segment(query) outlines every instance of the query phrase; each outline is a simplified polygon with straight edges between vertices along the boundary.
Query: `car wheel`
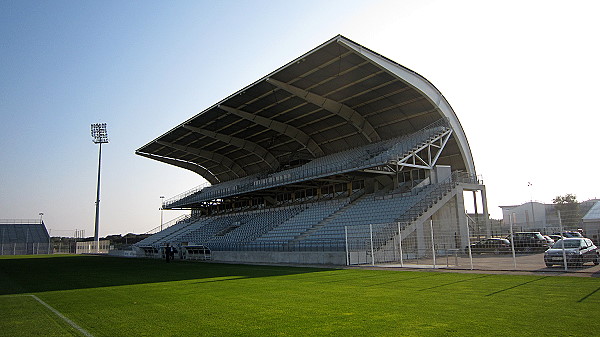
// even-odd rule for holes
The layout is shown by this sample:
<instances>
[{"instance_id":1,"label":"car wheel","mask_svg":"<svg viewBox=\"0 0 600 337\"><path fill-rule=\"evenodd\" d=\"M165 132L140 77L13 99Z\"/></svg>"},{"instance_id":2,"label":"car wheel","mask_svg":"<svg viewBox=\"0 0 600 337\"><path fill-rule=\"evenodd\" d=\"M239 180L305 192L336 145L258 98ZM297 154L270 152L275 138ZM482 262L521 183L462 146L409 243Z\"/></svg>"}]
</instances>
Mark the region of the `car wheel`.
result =
<instances>
[{"instance_id":1,"label":"car wheel","mask_svg":"<svg viewBox=\"0 0 600 337\"><path fill-rule=\"evenodd\" d=\"M600 263L600 255L596 255L595 259L593 261L594 265L599 265Z\"/></svg>"},{"instance_id":2,"label":"car wheel","mask_svg":"<svg viewBox=\"0 0 600 337\"><path fill-rule=\"evenodd\" d=\"M552 267L553 265L554 264L548 263L546 263L546 267Z\"/></svg>"}]
</instances>

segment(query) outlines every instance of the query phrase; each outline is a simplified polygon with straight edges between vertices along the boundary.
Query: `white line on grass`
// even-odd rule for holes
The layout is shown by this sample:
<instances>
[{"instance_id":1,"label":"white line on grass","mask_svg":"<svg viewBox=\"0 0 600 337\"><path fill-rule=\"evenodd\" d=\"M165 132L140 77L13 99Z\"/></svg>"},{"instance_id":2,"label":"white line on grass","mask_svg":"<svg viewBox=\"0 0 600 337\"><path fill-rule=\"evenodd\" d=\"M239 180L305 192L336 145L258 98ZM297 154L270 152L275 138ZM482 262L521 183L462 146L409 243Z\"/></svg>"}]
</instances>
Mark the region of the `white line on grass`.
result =
<instances>
[{"instance_id":1,"label":"white line on grass","mask_svg":"<svg viewBox=\"0 0 600 337\"><path fill-rule=\"evenodd\" d=\"M15 295L1 296L4 297L14 297L29 296L33 298L38 302L47 308L67 323L84 335L84 336L89 337L93 337L93 335L62 314L58 311L36 296L32 295L28 294L30 295Z\"/></svg>"}]
</instances>

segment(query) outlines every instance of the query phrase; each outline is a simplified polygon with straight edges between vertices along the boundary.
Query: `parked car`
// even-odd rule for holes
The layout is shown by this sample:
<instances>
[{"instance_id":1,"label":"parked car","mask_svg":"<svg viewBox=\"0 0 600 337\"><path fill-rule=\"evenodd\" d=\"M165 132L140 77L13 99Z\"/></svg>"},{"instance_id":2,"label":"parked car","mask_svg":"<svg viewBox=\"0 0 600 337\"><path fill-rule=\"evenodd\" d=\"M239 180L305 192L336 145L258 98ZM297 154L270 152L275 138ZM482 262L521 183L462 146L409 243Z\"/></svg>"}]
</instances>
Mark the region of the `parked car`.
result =
<instances>
[{"instance_id":1,"label":"parked car","mask_svg":"<svg viewBox=\"0 0 600 337\"><path fill-rule=\"evenodd\" d=\"M561 239L563 238L563 236L555 234L552 234L547 236L554 240L554 242L556 242Z\"/></svg>"},{"instance_id":2,"label":"parked car","mask_svg":"<svg viewBox=\"0 0 600 337\"><path fill-rule=\"evenodd\" d=\"M563 254L563 243L564 245L564 253L567 261L567 265L580 266L587 262L591 262L595 265L600 264L600 256L598 249L590 239L586 238L565 238L558 241L549 249L544 254L544 261L547 267L550 267L556 264L560 265L564 265Z\"/></svg>"},{"instance_id":3,"label":"parked car","mask_svg":"<svg viewBox=\"0 0 600 337\"><path fill-rule=\"evenodd\" d=\"M549 247L550 247L554 244L556 240L555 240L549 236L547 235L543 235L544 239L545 239L548 246Z\"/></svg>"},{"instance_id":4,"label":"parked car","mask_svg":"<svg viewBox=\"0 0 600 337\"><path fill-rule=\"evenodd\" d=\"M541 251L545 250L550 246L544 237L540 232L517 232L513 233L514 239L514 247L516 251L522 251L526 252L537 251ZM510 240L512 235L507 235L506 239Z\"/></svg>"},{"instance_id":5,"label":"parked car","mask_svg":"<svg viewBox=\"0 0 600 337\"><path fill-rule=\"evenodd\" d=\"M511 251L510 241L506 239L500 238L488 238L471 244L471 252L475 254L484 253L495 253L493 254L507 253ZM465 249L465 253L469 254L468 253L469 248L468 245Z\"/></svg>"},{"instance_id":6,"label":"parked car","mask_svg":"<svg viewBox=\"0 0 600 337\"><path fill-rule=\"evenodd\" d=\"M561 236L567 238L582 238L583 236L582 234L576 231L565 231L561 233L563 234L557 232L552 234L555 235Z\"/></svg>"}]
</instances>

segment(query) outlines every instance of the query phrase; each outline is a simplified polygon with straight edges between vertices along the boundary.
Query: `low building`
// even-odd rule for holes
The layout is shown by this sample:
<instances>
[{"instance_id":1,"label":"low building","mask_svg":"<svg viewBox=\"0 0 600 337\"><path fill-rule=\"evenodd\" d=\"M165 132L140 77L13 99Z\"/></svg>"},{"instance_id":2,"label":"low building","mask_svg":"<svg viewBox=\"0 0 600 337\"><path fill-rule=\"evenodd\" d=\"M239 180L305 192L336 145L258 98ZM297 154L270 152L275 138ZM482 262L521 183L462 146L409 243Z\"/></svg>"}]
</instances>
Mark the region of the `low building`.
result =
<instances>
[{"instance_id":1,"label":"low building","mask_svg":"<svg viewBox=\"0 0 600 337\"><path fill-rule=\"evenodd\" d=\"M600 201L596 201L582 219L582 228L587 237L591 238L597 245L600 241Z\"/></svg>"},{"instance_id":2,"label":"low building","mask_svg":"<svg viewBox=\"0 0 600 337\"><path fill-rule=\"evenodd\" d=\"M555 204L546 204L534 201L518 205L500 206L503 216L502 227L503 231L509 232L512 219L513 231L538 231L545 234L549 234L560 231L560 223ZM593 223L592 219L595 215L588 215L591 211L594 205L597 205L599 200L595 199L590 200L579 203L579 214L585 218L587 217L589 223ZM568 226L564 226L563 230L577 230L581 229L585 230L582 219L577 226L572 228ZM596 220L600 225L600 208L598 208Z\"/></svg>"}]
</instances>

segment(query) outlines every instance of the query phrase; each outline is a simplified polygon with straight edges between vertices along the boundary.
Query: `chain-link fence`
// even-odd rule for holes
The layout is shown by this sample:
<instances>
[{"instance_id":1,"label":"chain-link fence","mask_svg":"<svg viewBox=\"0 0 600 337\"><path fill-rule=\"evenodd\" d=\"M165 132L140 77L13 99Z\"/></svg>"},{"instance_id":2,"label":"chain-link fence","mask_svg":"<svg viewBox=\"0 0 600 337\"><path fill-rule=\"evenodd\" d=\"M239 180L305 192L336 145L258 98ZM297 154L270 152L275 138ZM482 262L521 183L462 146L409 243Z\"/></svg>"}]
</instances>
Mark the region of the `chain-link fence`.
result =
<instances>
[{"instance_id":1,"label":"chain-link fence","mask_svg":"<svg viewBox=\"0 0 600 337\"><path fill-rule=\"evenodd\" d=\"M466 225L460 226L455 221L430 220L420 223L402 223L376 224L345 227L347 265L369 265L401 267L444 268L487 270L525 270L529 271L570 269L584 270L600 263L600 258L590 239L584 239L578 249L570 249L568 245L562 250L550 250L561 237L542 232L528 231L502 231L483 226Z\"/></svg>"},{"instance_id":2,"label":"chain-link fence","mask_svg":"<svg viewBox=\"0 0 600 337\"><path fill-rule=\"evenodd\" d=\"M28 243L10 243L0 244L0 255L29 255L48 254L52 254L52 248L50 244L47 243L32 242Z\"/></svg>"}]
</instances>

